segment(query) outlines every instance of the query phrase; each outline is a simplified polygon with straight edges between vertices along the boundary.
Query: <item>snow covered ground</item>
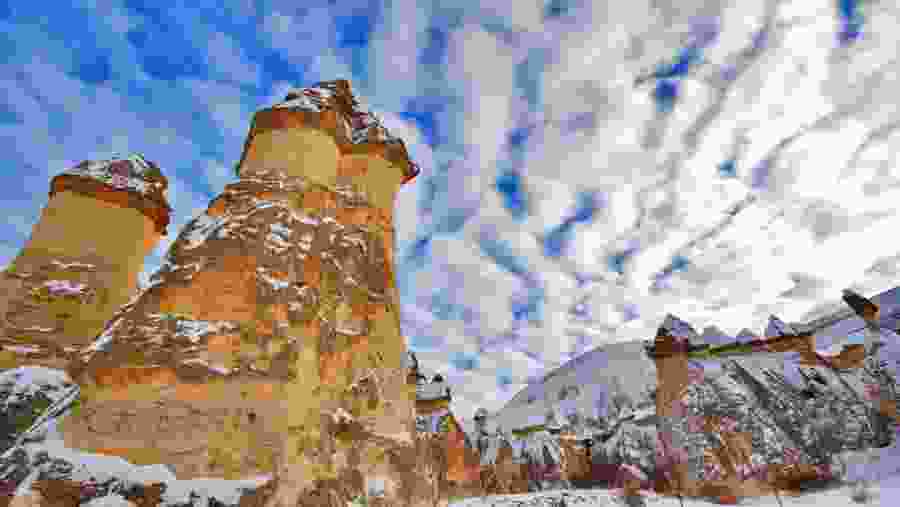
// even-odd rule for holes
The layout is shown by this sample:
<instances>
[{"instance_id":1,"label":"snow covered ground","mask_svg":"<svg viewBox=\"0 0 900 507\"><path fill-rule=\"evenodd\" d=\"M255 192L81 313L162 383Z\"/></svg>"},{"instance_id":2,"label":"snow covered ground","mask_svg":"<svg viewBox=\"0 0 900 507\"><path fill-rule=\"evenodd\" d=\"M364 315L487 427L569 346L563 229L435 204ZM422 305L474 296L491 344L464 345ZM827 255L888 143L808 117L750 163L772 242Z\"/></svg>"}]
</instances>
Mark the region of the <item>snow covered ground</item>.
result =
<instances>
[{"instance_id":1,"label":"snow covered ground","mask_svg":"<svg viewBox=\"0 0 900 507\"><path fill-rule=\"evenodd\" d=\"M38 393L43 393L46 401L23 431L6 436L12 446L0 453L0 488L15 487L15 496L26 497L32 494L35 480L56 479L75 481L94 491L83 498L83 504L100 505L125 505L124 493L140 486L160 482L166 485L161 500L161 506L191 505L198 506L214 505L237 506L242 496L258 488L272 478L267 476L235 480L206 478L179 480L167 466L160 464L143 466L135 465L117 457L83 452L66 447L57 429L58 420L64 416L79 390L62 371L38 367L21 367L0 373L0 417L14 416L13 407L23 404L30 408Z\"/></svg>"},{"instance_id":2,"label":"snow covered ground","mask_svg":"<svg viewBox=\"0 0 900 507\"><path fill-rule=\"evenodd\" d=\"M851 485L844 485L824 490L797 496L781 496L781 505L775 496L740 499L738 505L758 507L777 507L810 506L825 507L855 505L884 506L898 505L900 498L900 475L874 482L870 489L871 496L867 504L856 504L851 499ZM575 490L516 495L503 495L461 500L449 503L451 507L525 507L616 506L625 505L623 501L608 490ZM682 503L677 497L662 496L651 493L644 493L647 507L680 507ZM717 502L705 499L685 498L682 502L685 507L716 505Z\"/></svg>"}]
</instances>

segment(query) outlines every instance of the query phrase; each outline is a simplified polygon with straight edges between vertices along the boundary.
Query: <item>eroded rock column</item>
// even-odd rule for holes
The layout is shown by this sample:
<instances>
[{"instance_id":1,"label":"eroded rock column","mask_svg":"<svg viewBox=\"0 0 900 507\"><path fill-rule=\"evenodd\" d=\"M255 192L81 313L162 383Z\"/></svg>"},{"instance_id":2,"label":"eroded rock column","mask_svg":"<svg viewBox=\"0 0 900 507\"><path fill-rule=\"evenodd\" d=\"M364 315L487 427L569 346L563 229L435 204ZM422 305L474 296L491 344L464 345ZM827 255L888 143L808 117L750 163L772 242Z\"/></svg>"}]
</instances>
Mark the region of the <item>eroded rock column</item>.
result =
<instances>
[{"instance_id":1,"label":"eroded rock column","mask_svg":"<svg viewBox=\"0 0 900 507\"><path fill-rule=\"evenodd\" d=\"M27 243L0 278L0 343L3 347L2 367L37 365L62 368L78 349L89 344L101 332L106 321L135 293L138 275L146 257L165 233L171 211L165 196L167 181L156 165L136 154L125 158L97 161L86 161L56 176L51 182L50 197Z\"/></svg>"},{"instance_id":2,"label":"eroded rock column","mask_svg":"<svg viewBox=\"0 0 900 507\"><path fill-rule=\"evenodd\" d=\"M414 386L406 385L405 341L400 333L397 290L394 282L392 209L395 192L417 172L400 140L391 137L376 119L361 109L346 81L335 81L290 93L283 103L256 113L238 170L239 179L211 202L206 212L184 227L146 290L116 314L98 341L69 369L85 394L79 414L68 419L61 430L69 444L138 461L170 464L179 478L206 476L232 478L269 473L277 478L271 505L343 505L353 497L367 494L393 505L412 505L422 494L415 478L414 419Z\"/></svg>"}]
</instances>

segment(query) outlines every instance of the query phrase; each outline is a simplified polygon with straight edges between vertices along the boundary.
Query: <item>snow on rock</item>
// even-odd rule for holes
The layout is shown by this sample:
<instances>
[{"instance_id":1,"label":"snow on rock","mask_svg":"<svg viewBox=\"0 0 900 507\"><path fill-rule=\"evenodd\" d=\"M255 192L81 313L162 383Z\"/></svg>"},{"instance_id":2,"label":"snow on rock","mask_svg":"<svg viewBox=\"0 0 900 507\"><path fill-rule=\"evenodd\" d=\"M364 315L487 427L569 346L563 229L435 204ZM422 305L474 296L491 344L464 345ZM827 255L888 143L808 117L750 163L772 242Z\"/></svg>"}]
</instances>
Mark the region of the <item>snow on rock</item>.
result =
<instances>
[{"instance_id":1,"label":"snow on rock","mask_svg":"<svg viewBox=\"0 0 900 507\"><path fill-rule=\"evenodd\" d=\"M190 250L204 244L209 237L215 232L219 231L225 222L225 217L212 217L207 214L203 214L190 222L185 228L182 234L187 243L181 247L185 250Z\"/></svg>"},{"instance_id":2,"label":"snow on rock","mask_svg":"<svg viewBox=\"0 0 900 507\"><path fill-rule=\"evenodd\" d=\"M191 505L198 506L212 505L237 506L242 496L256 490L271 479L268 475L240 480L204 479L178 480L168 467L161 465L137 466L117 457L88 453L66 448L61 441L48 441L20 446L0 459L0 477L12 484L18 496L30 493L36 481L51 480L72 481L82 486L82 504L96 505L132 505L121 495L157 483L162 483L161 506Z\"/></svg>"},{"instance_id":3,"label":"snow on rock","mask_svg":"<svg viewBox=\"0 0 900 507\"><path fill-rule=\"evenodd\" d=\"M610 507L624 505L616 490L596 489L598 490L574 490L541 492L525 494L501 495L468 498L449 503L450 507L596 507ZM661 506L678 505L678 499L663 497L647 491L642 491L641 494L647 505L657 505ZM685 505L690 505L687 499L685 499Z\"/></svg>"},{"instance_id":4,"label":"snow on rock","mask_svg":"<svg viewBox=\"0 0 900 507\"><path fill-rule=\"evenodd\" d=\"M167 185L158 167L138 154L133 154L126 157L92 161L84 161L72 168L63 171L61 175L77 176L91 178L118 189L133 191L143 195L155 193L163 195Z\"/></svg>"},{"instance_id":5,"label":"snow on rock","mask_svg":"<svg viewBox=\"0 0 900 507\"><path fill-rule=\"evenodd\" d=\"M522 450L523 456L528 462L540 465L560 464L561 460L561 454L559 444L555 437L545 430L541 430L529 434L525 437ZM553 461L547 462L548 457Z\"/></svg>"},{"instance_id":6,"label":"snow on rock","mask_svg":"<svg viewBox=\"0 0 900 507\"><path fill-rule=\"evenodd\" d=\"M113 332L120 326L123 321L120 315L118 318L114 317L115 319L112 324L108 326L106 330L90 345L86 347L82 354L85 359L96 352L103 351L107 348L112 341Z\"/></svg>"},{"instance_id":7,"label":"snow on rock","mask_svg":"<svg viewBox=\"0 0 900 507\"><path fill-rule=\"evenodd\" d=\"M416 397L420 400L433 400L443 398L448 396L448 390L449 388L445 382L431 382L429 383L420 384L416 386Z\"/></svg>"},{"instance_id":8,"label":"snow on rock","mask_svg":"<svg viewBox=\"0 0 900 507\"><path fill-rule=\"evenodd\" d=\"M62 371L48 368L24 366L8 370L0 371L0 393L3 397L0 403L0 410L7 410L10 406L31 400L35 396L40 394L46 397L51 401L56 401L64 396L65 391L74 385L66 373Z\"/></svg>"},{"instance_id":9,"label":"snow on rock","mask_svg":"<svg viewBox=\"0 0 900 507\"><path fill-rule=\"evenodd\" d=\"M621 490L587 489L575 489L577 490L557 491L511 495L499 495L483 497L474 497L450 502L448 507L616 507L626 505L621 498ZM774 507L858 505L850 500L851 488L848 484L840 487L831 488L788 497L765 496L741 498L738 504L749 507ZM712 498L694 497L679 498L672 496L662 496L649 491L641 490L641 496L647 506L673 507L677 506L694 507L719 505L718 501ZM882 490L887 488L888 494L893 493L894 486L876 482L869 487L870 499L866 505L889 505L881 502Z\"/></svg>"},{"instance_id":10,"label":"snow on rock","mask_svg":"<svg viewBox=\"0 0 900 507\"><path fill-rule=\"evenodd\" d=\"M0 431L0 453L6 452L12 446L26 438L33 438L47 434L49 418L57 413L62 405L64 409L78 393L78 389L65 372L43 367L21 367L0 372L0 417L13 424L4 425Z\"/></svg>"},{"instance_id":11,"label":"snow on rock","mask_svg":"<svg viewBox=\"0 0 900 507\"><path fill-rule=\"evenodd\" d=\"M162 506L186 505L196 505L200 506L211 505L216 501L227 506L237 506L242 496L260 487L268 481L269 477L264 476L256 478L240 480L208 479L178 480L166 483L166 489L162 496Z\"/></svg>"},{"instance_id":12,"label":"snow on rock","mask_svg":"<svg viewBox=\"0 0 900 507\"><path fill-rule=\"evenodd\" d=\"M134 505L126 499L118 495L113 494L95 498L83 504L86 507L131 507Z\"/></svg>"},{"instance_id":13,"label":"snow on rock","mask_svg":"<svg viewBox=\"0 0 900 507\"><path fill-rule=\"evenodd\" d=\"M213 321L197 320L184 315L160 313L152 313L147 315L150 320L155 323L165 320L175 320L175 326L174 336L188 338L191 343L199 343L202 338L208 335L237 330L239 326L233 322L223 321ZM150 331L156 328L153 326L144 326Z\"/></svg>"},{"instance_id":14,"label":"snow on rock","mask_svg":"<svg viewBox=\"0 0 900 507\"><path fill-rule=\"evenodd\" d=\"M73 282L68 280L49 280L44 282L40 287L44 289L52 296L83 296L88 294L88 288L86 284Z\"/></svg>"},{"instance_id":15,"label":"snow on rock","mask_svg":"<svg viewBox=\"0 0 900 507\"><path fill-rule=\"evenodd\" d=\"M390 134L384 126L380 118L359 99L349 94L342 93L336 81L317 83L310 87L290 90L283 101L273 107L310 112L320 112L337 109L346 115L345 121L349 127L351 143L360 144L369 142L392 143L403 143L400 139ZM349 101L349 105L340 101Z\"/></svg>"}]
</instances>

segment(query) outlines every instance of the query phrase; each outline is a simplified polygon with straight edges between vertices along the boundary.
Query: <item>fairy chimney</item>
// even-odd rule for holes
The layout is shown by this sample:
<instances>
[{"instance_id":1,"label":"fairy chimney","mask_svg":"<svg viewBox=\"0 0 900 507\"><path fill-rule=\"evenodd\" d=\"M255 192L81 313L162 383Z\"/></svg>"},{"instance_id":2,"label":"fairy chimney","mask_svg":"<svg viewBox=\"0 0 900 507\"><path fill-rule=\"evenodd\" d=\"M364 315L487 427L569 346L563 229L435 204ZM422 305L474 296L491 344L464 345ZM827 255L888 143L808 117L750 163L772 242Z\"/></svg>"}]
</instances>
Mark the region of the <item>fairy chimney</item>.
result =
<instances>
[{"instance_id":1,"label":"fairy chimney","mask_svg":"<svg viewBox=\"0 0 900 507\"><path fill-rule=\"evenodd\" d=\"M50 185L49 200L24 247L0 278L0 344L4 350L3 362L13 366L29 364L64 368L70 356L94 339L102 330L105 323L135 292L139 273L146 257L166 232L171 210L166 199L167 181L156 165L136 153L128 157L97 161L85 161L53 178Z\"/></svg>"},{"instance_id":2,"label":"fairy chimney","mask_svg":"<svg viewBox=\"0 0 900 507\"><path fill-rule=\"evenodd\" d=\"M450 407L452 396L447 382L438 373L431 382L423 381L416 381L416 437L422 439L437 439L441 441L446 454L446 480L457 483L473 483L479 480L479 459L477 450L462 428ZM413 375L417 379L421 379L417 370Z\"/></svg>"},{"instance_id":3,"label":"fairy chimney","mask_svg":"<svg viewBox=\"0 0 900 507\"><path fill-rule=\"evenodd\" d=\"M401 140L391 136L374 115L364 110L344 79L291 92L282 103L255 113L237 170L238 179L182 230L148 287L113 317L98 340L70 367L71 376L80 383L85 400L79 416L70 418L61 430L69 445L147 462L169 464L180 478L273 474L279 481L271 502L297 505L301 498L312 502L329 487L343 497L365 490L366 481L375 480L388 497L409 496L390 449L411 448L414 428L414 387L408 386L403 365L406 350L399 323L398 298L393 271L393 202L396 191L418 173Z\"/></svg>"}]
</instances>

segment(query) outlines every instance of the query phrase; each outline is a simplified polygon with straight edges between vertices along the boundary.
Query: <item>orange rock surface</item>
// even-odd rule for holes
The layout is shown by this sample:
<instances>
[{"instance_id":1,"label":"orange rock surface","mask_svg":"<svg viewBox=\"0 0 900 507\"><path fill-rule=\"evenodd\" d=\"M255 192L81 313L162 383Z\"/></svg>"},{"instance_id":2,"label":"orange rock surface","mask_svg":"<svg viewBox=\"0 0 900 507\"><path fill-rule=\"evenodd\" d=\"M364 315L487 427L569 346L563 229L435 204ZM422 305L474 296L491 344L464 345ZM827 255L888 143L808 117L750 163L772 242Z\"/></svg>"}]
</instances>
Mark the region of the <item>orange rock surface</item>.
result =
<instances>
[{"instance_id":1,"label":"orange rock surface","mask_svg":"<svg viewBox=\"0 0 900 507\"><path fill-rule=\"evenodd\" d=\"M207 211L182 229L150 285L110 319L100 337L68 366L71 376L83 386L83 407L78 416L68 417L60 432L72 447L113 453L131 460L158 460L171 466L179 478L226 477L273 474L278 481L266 503L300 505L322 495L349 495L362 477L382 480L391 505L422 505L429 503L413 448L415 396L402 367L406 346L399 327L398 294L394 283L392 210L394 193L417 173L401 142L360 109L347 81L336 81L291 93L284 103L256 113L237 171L240 179L211 201Z\"/></svg>"},{"instance_id":2,"label":"orange rock surface","mask_svg":"<svg viewBox=\"0 0 900 507\"><path fill-rule=\"evenodd\" d=\"M7 366L34 365L63 368L80 348L89 344L99 333L108 319L135 294L138 274L146 257L165 233L171 211L165 197L167 181L156 166L137 154L126 158L84 162L52 179L48 202L27 243L0 278L0 346ZM104 224L104 227L85 227L85 224Z\"/></svg>"}]
</instances>

